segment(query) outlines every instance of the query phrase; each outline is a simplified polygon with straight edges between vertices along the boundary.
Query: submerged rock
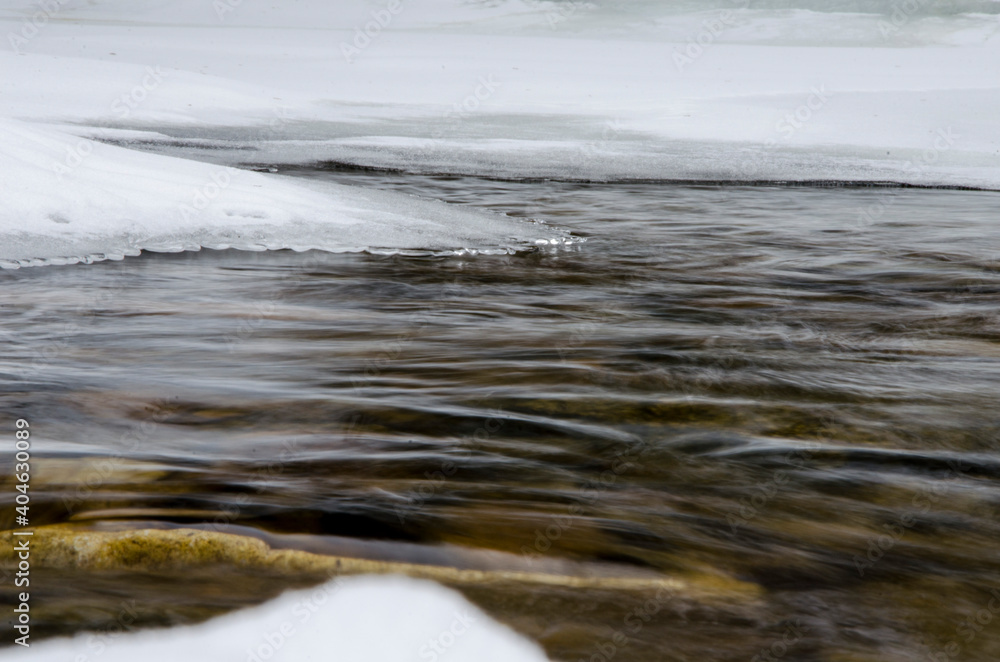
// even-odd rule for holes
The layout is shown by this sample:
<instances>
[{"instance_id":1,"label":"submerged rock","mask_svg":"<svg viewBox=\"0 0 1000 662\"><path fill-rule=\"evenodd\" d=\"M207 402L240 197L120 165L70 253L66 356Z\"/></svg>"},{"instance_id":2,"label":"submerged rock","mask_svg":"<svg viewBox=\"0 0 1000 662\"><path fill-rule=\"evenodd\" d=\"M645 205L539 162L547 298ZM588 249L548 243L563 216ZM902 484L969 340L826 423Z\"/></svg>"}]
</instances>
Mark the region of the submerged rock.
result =
<instances>
[{"instance_id":1,"label":"submerged rock","mask_svg":"<svg viewBox=\"0 0 1000 662\"><path fill-rule=\"evenodd\" d=\"M325 578L338 575L374 574L401 574L417 578L431 579L456 586L492 584L520 584L631 591L664 591L688 597L745 600L757 597L759 589L756 585L721 575L709 574L686 577L588 576L564 575L518 570L484 570L367 559L315 553L292 549L274 549L263 540L249 536L185 528L100 531L81 529L68 524L35 528L31 540L32 568L67 569L91 571L134 571L179 573L221 566L230 572L259 571L286 576L290 579ZM0 532L0 567L13 567L17 562L13 551L13 531Z\"/></svg>"}]
</instances>

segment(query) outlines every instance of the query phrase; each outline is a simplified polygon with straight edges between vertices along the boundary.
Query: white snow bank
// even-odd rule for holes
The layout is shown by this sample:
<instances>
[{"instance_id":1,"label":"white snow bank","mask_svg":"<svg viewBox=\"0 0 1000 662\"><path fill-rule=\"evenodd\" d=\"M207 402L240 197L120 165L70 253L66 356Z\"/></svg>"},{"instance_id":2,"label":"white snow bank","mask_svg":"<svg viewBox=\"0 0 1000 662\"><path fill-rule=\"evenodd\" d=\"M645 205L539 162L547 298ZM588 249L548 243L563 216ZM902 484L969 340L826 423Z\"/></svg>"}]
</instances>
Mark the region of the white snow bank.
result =
<instances>
[{"instance_id":1,"label":"white snow bank","mask_svg":"<svg viewBox=\"0 0 1000 662\"><path fill-rule=\"evenodd\" d=\"M231 247L252 250L285 248L336 251L396 251L401 250L505 252L534 245L570 242L568 235L544 225L393 193L296 180L119 148L21 122L0 119L0 181L3 185L0 212L0 265L10 267L32 264L90 261L136 254L141 250L172 251Z\"/></svg>"},{"instance_id":2,"label":"white snow bank","mask_svg":"<svg viewBox=\"0 0 1000 662\"><path fill-rule=\"evenodd\" d=\"M19 36L38 4L16 0L0 12L0 33L17 36L8 53L0 53L0 116L76 124L83 134L95 126L158 132L180 145L190 138L224 138L232 153L187 151L186 156L231 164L330 160L402 167L412 170L592 178L877 180L1000 188L1000 125L994 117L1000 98L1000 3L989 0L957 0L948 4L814 0L714 0L703 2L507 0L489 3L452 0L376 0L332 5L322 0L276 3L265 0L124 0L62 1L29 40ZM956 137L942 146L939 132Z\"/></svg>"},{"instance_id":3,"label":"white snow bank","mask_svg":"<svg viewBox=\"0 0 1000 662\"><path fill-rule=\"evenodd\" d=\"M201 625L121 634L119 628L113 632L80 634L73 638L32 643L30 649L8 648L3 657L11 662L94 662L174 662L178 661L233 662L300 662L304 660L349 660L353 662L414 662L421 660L456 662L541 662L548 659L538 646L495 622L455 592L433 583L399 577L362 577L337 580L317 588L288 593L264 605L217 618ZM127 626L135 619L124 610L120 620Z\"/></svg>"}]
</instances>

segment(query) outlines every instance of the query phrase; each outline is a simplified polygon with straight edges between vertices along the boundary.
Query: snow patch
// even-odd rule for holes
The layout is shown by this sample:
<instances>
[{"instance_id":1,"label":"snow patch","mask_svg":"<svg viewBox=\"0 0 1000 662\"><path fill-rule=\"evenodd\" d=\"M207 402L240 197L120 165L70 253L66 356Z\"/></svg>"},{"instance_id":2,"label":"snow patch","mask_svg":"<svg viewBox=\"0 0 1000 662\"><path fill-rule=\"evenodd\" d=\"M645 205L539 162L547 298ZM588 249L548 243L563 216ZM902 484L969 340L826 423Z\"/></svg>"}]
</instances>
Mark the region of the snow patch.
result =
<instances>
[{"instance_id":1,"label":"snow patch","mask_svg":"<svg viewBox=\"0 0 1000 662\"><path fill-rule=\"evenodd\" d=\"M319 587L287 593L261 606L222 616L200 625L120 633L82 633L73 638L32 642L30 650L12 646L5 651L5 659L11 662L92 662L175 662L179 660L222 662L299 662L303 660L350 660L354 662L414 662L421 660L456 662L544 662L548 659L539 647L494 621L455 592L431 582L399 577L367 577L337 579ZM136 619L125 607L119 617L124 629Z\"/></svg>"},{"instance_id":2,"label":"snow patch","mask_svg":"<svg viewBox=\"0 0 1000 662\"><path fill-rule=\"evenodd\" d=\"M10 267L121 258L145 250L171 252L204 248L275 249L393 252L411 250L438 252L506 252L577 241L566 233L550 226L391 192L285 178L216 165L129 150L18 121L0 119L0 179L5 187L0 212L0 266Z\"/></svg>"}]
</instances>

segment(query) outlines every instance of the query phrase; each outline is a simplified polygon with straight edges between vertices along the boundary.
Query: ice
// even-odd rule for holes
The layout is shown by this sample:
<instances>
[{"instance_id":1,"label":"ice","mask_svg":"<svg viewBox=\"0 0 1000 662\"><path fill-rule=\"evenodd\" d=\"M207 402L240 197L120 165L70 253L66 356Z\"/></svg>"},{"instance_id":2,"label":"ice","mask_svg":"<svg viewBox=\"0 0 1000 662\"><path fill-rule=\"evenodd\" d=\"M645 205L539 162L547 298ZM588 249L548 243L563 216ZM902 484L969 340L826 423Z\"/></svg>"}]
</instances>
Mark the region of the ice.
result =
<instances>
[{"instance_id":1,"label":"ice","mask_svg":"<svg viewBox=\"0 0 1000 662\"><path fill-rule=\"evenodd\" d=\"M528 248L540 241L560 243L574 241L567 233L544 225L400 194L281 177L125 149L14 120L0 120L0 173L5 195L0 214L0 265L9 267L106 259L137 254L140 250L173 251L213 248L324 250L333 252L365 250L387 252L418 249L435 252L505 252Z\"/></svg>"},{"instance_id":2,"label":"ice","mask_svg":"<svg viewBox=\"0 0 1000 662\"><path fill-rule=\"evenodd\" d=\"M174 662L178 660L222 662L299 662L303 660L350 660L354 662L414 662L418 660L458 662L540 662L548 660L539 647L497 623L453 591L430 582L398 577L363 577L336 580L316 588L290 592L262 606L219 617L201 625L135 632L126 631L134 619L125 601L118 619L121 625L100 633L82 633L74 638L31 642L31 648L9 647L4 657L11 662L63 662L67 660L113 662Z\"/></svg>"},{"instance_id":3,"label":"ice","mask_svg":"<svg viewBox=\"0 0 1000 662\"><path fill-rule=\"evenodd\" d=\"M0 257L7 264L131 254L141 248L168 250L212 246L324 248L328 250L505 250L554 238L549 228L377 194L229 168L334 162L423 172L590 180L861 181L1000 188L1000 36L1000 2L962 0L942 9L927 3L865 3L842 0L659 2L512 0L501 2L382 0L332 6L321 0L275 3L264 0L110 0L13 1L0 8L0 29L10 48L0 59L0 184L3 197ZM232 180L197 216L178 212L199 193L213 192L218 176ZM57 174L52 169L77 161L79 166Z\"/></svg>"},{"instance_id":4,"label":"ice","mask_svg":"<svg viewBox=\"0 0 1000 662\"><path fill-rule=\"evenodd\" d=\"M101 1L66 2L14 52L0 53L0 114L35 122L70 124L78 135L92 135L96 128L150 132L142 147L190 159L233 165L332 161L395 167L413 171L590 179L805 180L871 181L1000 188L1000 124L993 118L1000 101L1000 2L964 0L949 3L855 2L845 0L640 2L517 0L482 2L447 0L384 0L333 5L317 0L278 4L264 0ZM17 0L0 13L0 29L15 35L38 4ZM955 138L942 143L941 131Z\"/></svg>"}]
</instances>

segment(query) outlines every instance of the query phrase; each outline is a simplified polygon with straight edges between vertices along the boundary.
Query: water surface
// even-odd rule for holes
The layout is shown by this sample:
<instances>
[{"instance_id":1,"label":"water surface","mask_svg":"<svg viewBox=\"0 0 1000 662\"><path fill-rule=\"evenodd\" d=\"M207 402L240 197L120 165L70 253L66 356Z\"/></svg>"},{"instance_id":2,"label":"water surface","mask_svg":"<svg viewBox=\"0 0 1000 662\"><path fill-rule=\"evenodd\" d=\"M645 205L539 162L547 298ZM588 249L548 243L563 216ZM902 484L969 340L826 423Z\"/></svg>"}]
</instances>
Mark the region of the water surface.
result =
<instances>
[{"instance_id":1,"label":"water surface","mask_svg":"<svg viewBox=\"0 0 1000 662\"><path fill-rule=\"evenodd\" d=\"M1000 613L989 610L1000 587L1000 322L998 193L962 191L523 182L299 168L290 174L386 188L546 220L588 238L581 244L496 256L431 256L219 251L144 255L122 261L2 272L0 410L6 419L27 418L35 431L32 525L68 522L95 529L185 525L270 536L275 544L339 554L458 567L637 577L719 577L719 586L757 587L712 601L683 597L656 604L649 595L610 588L467 586L462 590L494 615L542 642L554 660L749 660L763 651L787 660L1000 659ZM271 596L288 582L263 576L248 583L236 568L183 578L133 568L101 578L41 569L37 628L42 635L108 627L122 599L137 599L143 625L187 622Z\"/></svg>"}]
</instances>

